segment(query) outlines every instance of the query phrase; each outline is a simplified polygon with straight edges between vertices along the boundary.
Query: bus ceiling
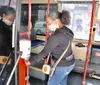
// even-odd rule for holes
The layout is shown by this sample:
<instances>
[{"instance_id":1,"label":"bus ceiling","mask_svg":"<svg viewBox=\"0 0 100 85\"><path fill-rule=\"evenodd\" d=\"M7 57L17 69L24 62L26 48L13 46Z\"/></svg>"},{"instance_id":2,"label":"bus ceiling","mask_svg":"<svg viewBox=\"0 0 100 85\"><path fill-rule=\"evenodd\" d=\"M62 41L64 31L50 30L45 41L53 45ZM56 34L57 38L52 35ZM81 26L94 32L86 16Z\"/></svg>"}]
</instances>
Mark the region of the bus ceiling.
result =
<instances>
[{"instance_id":1,"label":"bus ceiling","mask_svg":"<svg viewBox=\"0 0 100 85\"><path fill-rule=\"evenodd\" d=\"M90 3L94 0L57 0L58 3ZM95 0L96 2L100 2L100 0Z\"/></svg>"},{"instance_id":2,"label":"bus ceiling","mask_svg":"<svg viewBox=\"0 0 100 85\"><path fill-rule=\"evenodd\" d=\"M32 2L32 4L47 4L48 2L48 0L31 0ZM28 2L28 0L21 0L22 5L23 4L27 4ZM52 4L57 3L57 0L51 0L50 2L51 4L54 3Z\"/></svg>"},{"instance_id":3,"label":"bus ceiling","mask_svg":"<svg viewBox=\"0 0 100 85\"><path fill-rule=\"evenodd\" d=\"M64 2L92 2L92 0L51 0L51 3ZM41 0L43 1L39 0L32 0L32 3L48 3L48 0ZM22 3L28 3L28 0L21 0ZM100 0L94 0L98 2L100 1Z\"/></svg>"},{"instance_id":4,"label":"bus ceiling","mask_svg":"<svg viewBox=\"0 0 100 85\"><path fill-rule=\"evenodd\" d=\"M50 3L50 4L61 3L91 3L93 1L91 0L51 0ZM32 4L47 4L48 2L48 0L32 0ZM28 2L28 0L21 0L22 5L23 4L27 4ZM100 2L100 0L95 0L96 2Z\"/></svg>"},{"instance_id":5,"label":"bus ceiling","mask_svg":"<svg viewBox=\"0 0 100 85\"><path fill-rule=\"evenodd\" d=\"M69 3L88 3L93 1L91 0L51 0L50 2L51 4L58 3L66 3L64 2ZM47 4L48 2L48 0L31 0L32 2L32 4ZM5 2L12 1L10 2L15 2L15 0L6 0L8 1L4 0L0 0L0 1L4 3ZM23 4L27 4L28 2L28 0L21 0L22 5ZM96 0L96 2L100 2L100 0Z\"/></svg>"}]
</instances>

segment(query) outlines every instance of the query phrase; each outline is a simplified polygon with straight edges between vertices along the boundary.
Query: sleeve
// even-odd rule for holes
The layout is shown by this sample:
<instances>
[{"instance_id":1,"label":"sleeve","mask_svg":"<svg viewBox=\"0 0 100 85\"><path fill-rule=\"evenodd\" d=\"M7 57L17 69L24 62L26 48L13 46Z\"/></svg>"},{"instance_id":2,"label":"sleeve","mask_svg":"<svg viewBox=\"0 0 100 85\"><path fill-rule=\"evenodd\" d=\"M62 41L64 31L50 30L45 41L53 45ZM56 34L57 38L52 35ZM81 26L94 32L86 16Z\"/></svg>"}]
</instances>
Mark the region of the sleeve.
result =
<instances>
[{"instance_id":1,"label":"sleeve","mask_svg":"<svg viewBox=\"0 0 100 85\"><path fill-rule=\"evenodd\" d=\"M59 42L57 37L53 35L51 35L47 42L47 43L44 48L39 54L35 56L31 56L30 62L32 63L30 64L37 62L38 62L49 53L53 51L54 48L56 48Z\"/></svg>"},{"instance_id":2,"label":"sleeve","mask_svg":"<svg viewBox=\"0 0 100 85\"><path fill-rule=\"evenodd\" d=\"M5 44L4 39L4 38L2 33L0 33L0 47L4 46L4 42Z\"/></svg>"}]
</instances>

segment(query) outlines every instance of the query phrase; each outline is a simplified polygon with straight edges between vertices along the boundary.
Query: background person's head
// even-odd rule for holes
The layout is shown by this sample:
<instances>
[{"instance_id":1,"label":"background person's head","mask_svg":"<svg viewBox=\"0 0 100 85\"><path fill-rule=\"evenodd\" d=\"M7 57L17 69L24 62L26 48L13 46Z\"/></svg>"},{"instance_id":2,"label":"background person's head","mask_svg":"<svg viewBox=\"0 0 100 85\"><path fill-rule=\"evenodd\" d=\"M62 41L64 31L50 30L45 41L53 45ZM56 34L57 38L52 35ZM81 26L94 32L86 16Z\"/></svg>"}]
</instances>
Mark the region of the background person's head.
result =
<instances>
[{"instance_id":1,"label":"background person's head","mask_svg":"<svg viewBox=\"0 0 100 85\"><path fill-rule=\"evenodd\" d=\"M6 7L7 9L7 6L0 6L0 19L2 19L3 13Z\"/></svg>"},{"instance_id":2,"label":"background person's head","mask_svg":"<svg viewBox=\"0 0 100 85\"><path fill-rule=\"evenodd\" d=\"M10 7L6 7L4 11L3 10L2 18L3 22L7 24L8 25L12 25L14 21L16 14L16 13L14 9L15 8Z\"/></svg>"},{"instance_id":3,"label":"background person's head","mask_svg":"<svg viewBox=\"0 0 100 85\"><path fill-rule=\"evenodd\" d=\"M53 11L49 13L47 20L47 22L50 26L49 25L50 29L55 30L60 28L64 25L69 25L70 23L70 13L68 11L64 10L61 12L57 12Z\"/></svg>"}]
</instances>

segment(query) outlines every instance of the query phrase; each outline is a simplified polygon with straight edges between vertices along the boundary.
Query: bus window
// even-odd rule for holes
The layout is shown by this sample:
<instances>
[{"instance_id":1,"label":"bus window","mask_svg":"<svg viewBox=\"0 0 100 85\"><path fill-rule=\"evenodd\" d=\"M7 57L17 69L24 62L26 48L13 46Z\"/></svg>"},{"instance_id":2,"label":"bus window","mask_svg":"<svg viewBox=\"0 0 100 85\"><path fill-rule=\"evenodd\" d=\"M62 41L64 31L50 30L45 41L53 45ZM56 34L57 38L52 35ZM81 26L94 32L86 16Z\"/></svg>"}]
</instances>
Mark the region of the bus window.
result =
<instances>
[{"instance_id":1,"label":"bus window","mask_svg":"<svg viewBox=\"0 0 100 85\"><path fill-rule=\"evenodd\" d=\"M41 35L45 35L46 31L46 16L47 4L32 4L32 17L31 15L32 19L31 22L32 20L32 30L35 30L36 34ZM27 26L28 22L27 24L28 18L28 5L26 4L22 4L22 12L21 17L22 15L21 20L21 27L26 26ZM51 4L50 6L50 10L57 10L58 9L57 4ZM24 28L23 30L25 30Z\"/></svg>"},{"instance_id":2,"label":"bus window","mask_svg":"<svg viewBox=\"0 0 100 85\"><path fill-rule=\"evenodd\" d=\"M97 24L96 28L97 26L95 36L94 40L96 41L100 41L100 6L99 4L98 16Z\"/></svg>"},{"instance_id":3,"label":"bus window","mask_svg":"<svg viewBox=\"0 0 100 85\"><path fill-rule=\"evenodd\" d=\"M87 40L88 39L89 31L89 27L91 15L91 11L92 5L90 4L85 4L77 3L79 4L73 3L69 4L65 3L66 4L62 4L62 9L64 9L69 11L71 15L71 21L70 28L73 30L74 34L74 38L77 39L82 39Z\"/></svg>"},{"instance_id":4,"label":"bus window","mask_svg":"<svg viewBox=\"0 0 100 85\"><path fill-rule=\"evenodd\" d=\"M62 10L68 10L70 12L71 16L71 23L69 27L71 28L74 33L74 37L75 39L79 39L88 40L89 37L90 25L91 16L92 4L88 3L63 3L62 6ZM99 36L100 38L100 6L99 8L98 15L97 26L95 34L95 36L94 40L96 41L100 41Z\"/></svg>"}]
</instances>

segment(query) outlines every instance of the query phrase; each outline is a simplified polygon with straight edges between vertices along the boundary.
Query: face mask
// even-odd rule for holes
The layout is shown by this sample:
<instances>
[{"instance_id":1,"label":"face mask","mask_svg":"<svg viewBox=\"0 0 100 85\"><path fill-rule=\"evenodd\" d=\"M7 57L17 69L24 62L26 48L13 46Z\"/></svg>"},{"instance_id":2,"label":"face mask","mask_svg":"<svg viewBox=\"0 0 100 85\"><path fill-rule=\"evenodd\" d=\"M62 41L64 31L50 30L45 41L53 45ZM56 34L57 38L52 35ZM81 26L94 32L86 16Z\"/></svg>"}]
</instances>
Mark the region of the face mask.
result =
<instances>
[{"instance_id":1,"label":"face mask","mask_svg":"<svg viewBox=\"0 0 100 85\"><path fill-rule=\"evenodd\" d=\"M3 22L8 25L10 25L8 26L12 25L12 22L6 19L3 19Z\"/></svg>"},{"instance_id":2,"label":"face mask","mask_svg":"<svg viewBox=\"0 0 100 85\"><path fill-rule=\"evenodd\" d=\"M55 32L57 28L59 28L58 24L51 24L50 26L49 24L49 29L51 32Z\"/></svg>"}]
</instances>

